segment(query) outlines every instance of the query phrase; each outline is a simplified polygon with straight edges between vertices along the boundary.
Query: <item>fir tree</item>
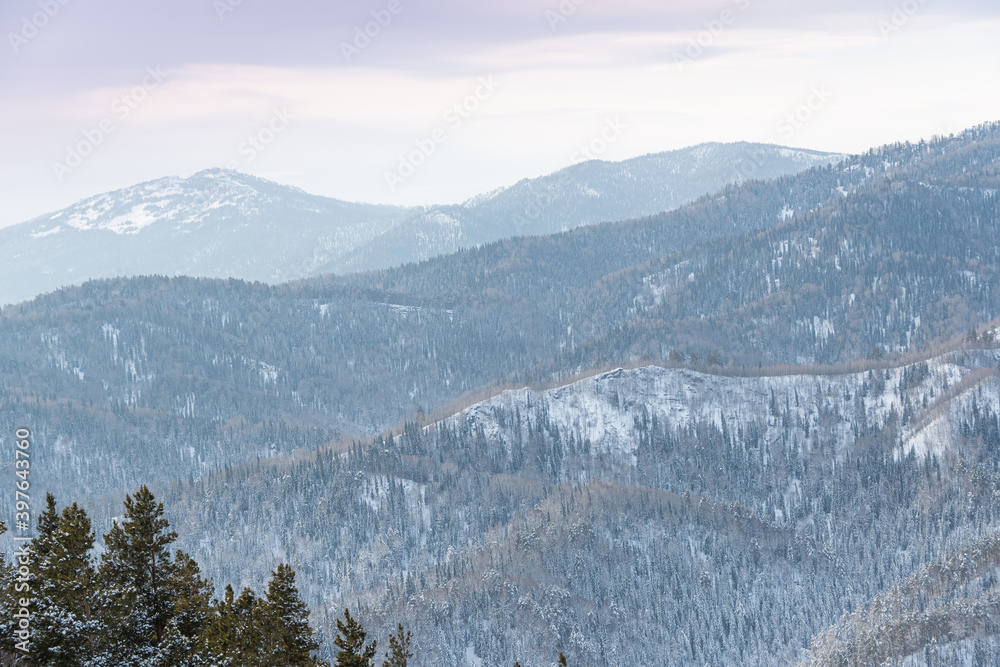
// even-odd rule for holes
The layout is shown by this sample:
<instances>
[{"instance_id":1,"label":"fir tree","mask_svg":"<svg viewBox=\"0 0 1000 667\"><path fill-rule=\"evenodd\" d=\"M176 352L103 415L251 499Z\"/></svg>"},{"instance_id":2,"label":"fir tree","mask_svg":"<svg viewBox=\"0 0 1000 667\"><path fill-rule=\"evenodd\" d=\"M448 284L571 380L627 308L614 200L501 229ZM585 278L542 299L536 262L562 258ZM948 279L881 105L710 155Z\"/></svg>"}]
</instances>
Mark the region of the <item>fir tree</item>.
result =
<instances>
[{"instance_id":1,"label":"fir tree","mask_svg":"<svg viewBox=\"0 0 1000 667\"><path fill-rule=\"evenodd\" d=\"M94 615L93 602L95 574L90 554L94 541L91 523L84 510L75 503L58 514L54 497L48 494L46 511L39 516L37 537L31 542L34 555L31 568L35 588L33 601L34 621L32 655L39 663L52 667L73 667L84 664L94 654L95 642L100 626Z\"/></svg>"},{"instance_id":2,"label":"fir tree","mask_svg":"<svg viewBox=\"0 0 1000 667\"><path fill-rule=\"evenodd\" d=\"M0 664L13 664L17 658L24 656L16 653L15 644L18 640L14 634L17 629L17 621L14 616L15 612L15 585L16 573L14 565L8 561L5 553L0 553ZM0 536L7 532L6 523L0 518Z\"/></svg>"},{"instance_id":3,"label":"fir tree","mask_svg":"<svg viewBox=\"0 0 1000 667\"><path fill-rule=\"evenodd\" d=\"M386 660L383 667L407 667L408 660L414 656L410 651L412 637L412 633L404 630L402 624L398 624L397 633L389 636L389 651L386 656Z\"/></svg>"},{"instance_id":4,"label":"fir tree","mask_svg":"<svg viewBox=\"0 0 1000 667\"><path fill-rule=\"evenodd\" d=\"M327 664L311 656L320 646L309 623L309 609L301 599L295 584L295 572L289 565L281 563L273 573L262 608L262 628L266 650L270 657L268 665L285 665L299 667L316 667Z\"/></svg>"},{"instance_id":5,"label":"fir tree","mask_svg":"<svg viewBox=\"0 0 1000 667\"><path fill-rule=\"evenodd\" d=\"M174 615L173 623L180 635L190 641L189 654L202 653L206 648L206 632L213 613L212 604L214 588L211 582L203 579L197 562L184 552L177 550L174 561L174 575L171 584L174 595Z\"/></svg>"},{"instance_id":6,"label":"fir tree","mask_svg":"<svg viewBox=\"0 0 1000 667\"><path fill-rule=\"evenodd\" d=\"M153 495L145 485L133 496L126 496L124 521L114 525L104 538L106 550L102 555L99 576L102 587L102 619L107 625L103 646L112 662L122 667L177 664L192 650L191 643L174 624L178 594L176 584L177 565L173 562L168 548L177 538L177 534L169 529L162 503L157 503Z\"/></svg>"},{"instance_id":7,"label":"fir tree","mask_svg":"<svg viewBox=\"0 0 1000 667\"><path fill-rule=\"evenodd\" d=\"M245 588L237 599L231 586L227 586L222 600L214 606L212 617L205 634L208 653L212 656L214 662L223 667L265 667L267 663L261 648L265 643L261 628L262 604L251 589Z\"/></svg>"},{"instance_id":8,"label":"fir tree","mask_svg":"<svg viewBox=\"0 0 1000 667\"><path fill-rule=\"evenodd\" d=\"M377 651L377 642L373 640L370 644L365 644L366 634L361 624L351 616L349 610L345 609L343 620L337 619L338 636L335 640L335 645L338 649L336 667L372 667Z\"/></svg>"}]
</instances>

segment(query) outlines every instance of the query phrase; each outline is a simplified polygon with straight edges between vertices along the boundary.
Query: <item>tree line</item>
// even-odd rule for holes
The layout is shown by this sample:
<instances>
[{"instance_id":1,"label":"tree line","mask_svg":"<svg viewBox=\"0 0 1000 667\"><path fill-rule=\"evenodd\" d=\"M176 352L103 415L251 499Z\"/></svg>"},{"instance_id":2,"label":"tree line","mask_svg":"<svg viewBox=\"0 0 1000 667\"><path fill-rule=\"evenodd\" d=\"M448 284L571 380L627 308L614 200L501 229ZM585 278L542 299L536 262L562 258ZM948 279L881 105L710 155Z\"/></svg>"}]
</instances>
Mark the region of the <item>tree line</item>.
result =
<instances>
[{"instance_id":1,"label":"tree line","mask_svg":"<svg viewBox=\"0 0 1000 667\"><path fill-rule=\"evenodd\" d=\"M228 585L221 599L215 599L213 582L204 578L196 561L180 549L172 553L170 547L178 538L164 515L164 507L145 486L125 498L124 515L104 537L104 552L94 556L95 535L87 514L76 502L58 511L55 497L48 493L45 511L38 517L36 535L13 563L0 556L0 665L51 667L329 667L329 663L317 656L321 646L309 621L309 610L296 589L294 570L286 563L276 566L263 596L246 587L239 595ZM336 667L373 667L377 643L367 643L362 625L345 610L345 619L338 624ZM405 667L411 657L412 636L400 624L397 634L390 638L385 667ZM7 529L0 520L0 535Z\"/></svg>"},{"instance_id":2,"label":"tree line","mask_svg":"<svg viewBox=\"0 0 1000 667\"><path fill-rule=\"evenodd\" d=\"M105 551L94 557L95 534L86 512L75 502L59 511L54 495L47 494L45 511L37 518L37 534L23 551L30 556L12 563L0 553L0 666L42 667L330 667L330 663L318 656L321 646L295 583L295 572L288 564L278 564L262 596L246 586L238 596L228 584L221 599L215 599L213 582L202 577L198 563L182 550L169 551L178 536L166 519L164 507L144 485L133 495L125 495L123 521L116 521L103 539ZM376 667L378 643L369 639L360 621L347 610L337 624L335 667ZM412 634L400 624L390 637L381 667L406 667L414 656ZM22 618L27 618L27 631L18 634ZM27 617L17 615L21 606L29 610ZM566 666L566 658L560 653L560 666ZM7 531L0 519L0 535Z\"/></svg>"}]
</instances>

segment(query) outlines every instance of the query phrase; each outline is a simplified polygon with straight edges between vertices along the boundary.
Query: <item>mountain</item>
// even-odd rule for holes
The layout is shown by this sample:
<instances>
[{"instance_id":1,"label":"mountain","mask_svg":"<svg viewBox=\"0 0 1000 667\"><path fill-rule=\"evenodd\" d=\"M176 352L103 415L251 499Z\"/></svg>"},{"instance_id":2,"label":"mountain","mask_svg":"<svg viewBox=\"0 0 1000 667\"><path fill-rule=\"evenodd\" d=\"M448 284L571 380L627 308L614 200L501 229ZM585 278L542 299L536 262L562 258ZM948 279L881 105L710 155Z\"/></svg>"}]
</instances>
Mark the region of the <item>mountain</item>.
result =
<instances>
[{"instance_id":1,"label":"mountain","mask_svg":"<svg viewBox=\"0 0 1000 667\"><path fill-rule=\"evenodd\" d=\"M176 484L164 495L171 517L200 561L213 563L215 581L259 586L275 559L288 560L300 571L317 623L329 634L341 609L349 605L378 637L404 622L418 640L416 665L464 665L467 653L489 664L550 664L562 650L573 664L673 664L778 665L794 661L827 626L977 535L990 535L996 524L997 456L1000 451L1000 349L967 349L897 366L879 365L851 372L834 368L730 377L656 366L610 372L545 391L512 389L430 426L411 422L398 436L228 469L193 484ZM983 624L967 626L957 641L990 635ZM939 632L940 651L952 640ZM922 640L903 655L924 649Z\"/></svg>"},{"instance_id":2,"label":"mountain","mask_svg":"<svg viewBox=\"0 0 1000 667\"><path fill-rule=\"evenodd\" d=\"M165 178L87 199L66 209L0 231L0 246L16 249L0 269L0 305L22 301L51 290L97 278L139 275L196 276L276 283L327 273L342 273L394 266L519 234L543 234L597 222L627 218L670 210L734 181L793 173L838 159L836 155L749 144L714 144L617 163L593 161L453 206L430 210L345 203L235 172L211 169L186 179Z\"/></svg>"},{"instance_id":3,"label":"mountain","mask_svg":"<svg viewBox=\"0 0 1000 667\"><path fill-rule=\"evenodd\" d=\"M512 239L396 270L310 282L376 289L413 303L474 304L504 310L510 320L529 310L538 319L559 319L552 329L561 353L544 372L584 368L601 359L628 361L665 358L674 350L703 358L712 353L733 364L839 362L866 357L878 345L882 353L901 352L931 344L997 317L996 277L1000 267L1000 125L992 124L929 143L891 145L849 158L835 167L816 168L794 176L733 186L676 211L638 220L603 224L549 237Z\"/></svg>"},{"instance_id":4,"label":"mountain","mask_svg":"<svg viewBox=\"0 0 1000 667\"><path fill-rule=\"evenodd\" d=\"M229 465L317 447L328 441L377 434L408 416L471 400L504 383L548 382L606 365L675 360L735 369L780 364L852 362L870 356L897 356L938 345L998 317L1000 222L991 194L1000 152L1000 129L994 126L926 145L886 147L843 163L772 181L744 183L671 213L640 220L597 225L546 237L511 239L394 270L341 278L323 277L280 286L200 279L140 278L93 282L38 298L0 312L0 428L33 422L43 443L39 476L81 497L128 490L139 484L200 477Z\"/></svg>"},{"instance_id":5,"label":"mountain","mask_svg":"<svg viewBox=\"0 0 1000 667\"><path fill-rule=\"evenodd\" d=\"M461 206L441 206L412 218L350 254L342 263L329 266L330 273L391 267L510 237L552 234L603 222L640 218L675 209L733 183L770 179L841 161L843 155L746 143L725 144L711 143L671 152L647 155L620 162L587 161L540 178L522 180L515 185L472 198Z\"/></svg>"},{"instance_id":6,"label":"mountain","mask_svg":"<svg viewBox=\"0 0 1000 667\"><path fill-rule=\"evenodd\" d=\"M193 275L218 278L238 277L252 281L278 282L312 275L347 249L366 242L400 222L411 213L408 209L340 202L232 171L208 170L186 179L166 178L86 199L64 210L0 230L0 245L14 250L0 269L0 304L18 302L55 289L93 279L135 275Z\"/></svg>"},{"instance_id":7,"label":"mountain","mask_svg":"<svg viewBox=\"0 0 1000 667\"><path fill-rule=\"evenodd\" d=\"M91 281L0 310L0 440L27 424L33 431L32 492L88 501L99 534L109 527L122 493L152 483L192 552L219 584L260 586L274 562L291 561L324 629L349 604L378 637L403 619L419 639L420 664L545 664L564 650L575 664L662 664L768 665L842 655L879 656L869 643L888 622L912 649L965 658L1000 655L989 625L970 616L990 603L994 581L979 569L941 591L933 569L993 534L1000 491L1000 353L996 348L1000 282L1000 123L929 142L891 145L790 176L734 184L671 212L540 236L505 239L415 264L350 276L327 275L275 286L230 279L143 277ZM930 572L929 588L893 586L920 572ZM885 608L888 594L910 606Z\"/></svg>"}]
</instances>

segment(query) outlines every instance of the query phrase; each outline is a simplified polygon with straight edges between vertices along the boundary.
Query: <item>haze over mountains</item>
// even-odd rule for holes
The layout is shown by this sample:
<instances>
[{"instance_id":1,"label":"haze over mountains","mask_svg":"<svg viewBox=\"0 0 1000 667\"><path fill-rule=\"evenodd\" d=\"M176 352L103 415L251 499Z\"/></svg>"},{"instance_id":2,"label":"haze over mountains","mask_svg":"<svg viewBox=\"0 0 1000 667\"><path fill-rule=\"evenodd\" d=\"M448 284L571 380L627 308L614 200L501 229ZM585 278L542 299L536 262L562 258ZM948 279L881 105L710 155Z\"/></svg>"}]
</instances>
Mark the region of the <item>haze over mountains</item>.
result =
<instances>
[{"instance_id":1,"label":"haze over mountains","mask_svg":"<svg viewBox=\"0 0 1000 667\"><path fill-rule=\"evenodd\" d=\"M746 180L726 161L737 147L714 147L719 188L667 213L665 189L645 198L619 190L647 165L650 180L662 181L663 165L586 163L566 172L598 193L558 198L533 219L538 235L515 237L518 211L564 180L522 183L494 196L405 219L394 209L381 209L385 249L451 244L423 228L435 214L456 219L471 247L422 262L354 275L324 275L275 286L232 279L137 277L87 282L0 311L0 442L19 424L31 424L37 441L36 484L67 499L88 498L99 533L115 514L104 499L153 482L191 551L220 585L259 585L277 560L290 560L325 632L347 604L381 635L400 619L415 631L418 665L549 664L563 650L574 664L776 665L799 660L816 637L856 608L872 608L816 645L815 664L926 654L941 664L995 664L1000 658L996 624L974 617L997 596L996 498L1000 496L1000 364L996 324L1000 314L1000 123L917 144L893 145L768 180ZM954 576L921 579L891 604L871 603L898 582L941 562ZM507 223L490 242L476 240L490 218ZM170 204L176 227L202 209ZM153 186L124 207L171 194ZM244 182L246 212L265 202ZM234 184L243 176L214 172L197 177ZM375 209L330 207L348 217ZM336 262L364 257L363 243ZM892 636L895 654L871 638ZM312 199L300 193L299 210L309 211ZM655 206L652 216L626 206ZM109 210L95 225L117 220Z\"/></svg>"},{"instance_id":2,"label":"haze over mountains","mask_svg":"<svg viewBox=\"0 0 1000 667\"><path fill-rule=\"evenodd\" d=\"M530 179L459 205L428 209L356 204L321 197L237 172L210 169L187 178L165 178L83 200L74 206L0 231L0 245L13 251L0 269L0 305L22 301L51 290L92 279L136 275L197 276L277 283L310 276L385 268L516 235L552 233L591 223L643 216L671 210L733 182L754 178L767 179L835 161L841 156L755 144L710 144L685 150L642 157L618 163L589 161L539 179Z\"/></svg>"},{"instance_id":3,"label":"haze over mountains","mask_svg":"<svg viewBox=\"0 0 1000 667\"><path fill-rule=\"evenodd\" d=\"M416 265L350 277L322 277L277 287L233 281L145 278L93 282L7 309L0 316L0 337L6 349L0 407L13 420L29 396L59 397L33 402L32 417L61 446L49 452L48 472L86 495L196 475L253 458L317 446L329 438L377 433L424 408L425 412L502 383L558 379L596 366L668 359L674 354L740 367L802 362L841 363L867 358L876 346L882 355L912 353L996 318L1000 227L993 198L1000 141L996 126L922 146L895 146L792 177L737 186L672 213L640 220L585 227L566 234L506 240ZM80 464L104 473L83 474ZM275 434L278 423L292 430Z\"/></svg>"}]
</instances>

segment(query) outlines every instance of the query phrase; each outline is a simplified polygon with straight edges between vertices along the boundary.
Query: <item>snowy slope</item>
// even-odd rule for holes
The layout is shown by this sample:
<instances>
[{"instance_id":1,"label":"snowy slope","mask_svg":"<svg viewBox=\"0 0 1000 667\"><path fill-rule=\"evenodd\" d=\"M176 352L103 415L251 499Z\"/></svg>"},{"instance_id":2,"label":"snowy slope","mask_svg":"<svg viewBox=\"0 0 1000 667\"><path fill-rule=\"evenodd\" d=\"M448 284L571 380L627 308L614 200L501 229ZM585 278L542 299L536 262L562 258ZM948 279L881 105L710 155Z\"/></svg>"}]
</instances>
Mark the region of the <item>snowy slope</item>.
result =
<instances>
[{"instance_id":1,"label":"snowy slope","mask_svg":"<svg viewBox=\"0 0 1000 667\"><path fill-rule=\"evenodd\" d=\"M275 283L314 275L318 268L392 227L410 214L409 209L347 203L314 195L235 172L211 169L185 179L166 178L86 199L67 209L0 231L0 245L8 251L7 261L0 265L0 305L18 302L54 289L92 279L134 275L188 275L218 278L234 277Z\"/></svg>"},{"instance_id":2,"label":"snowy slope","mask_svg":"<svg viewBox=\"0 0 1000 667\"><path fill-rule=\"evenodd\" d=\"M902 438L895 456L939 454L946 450L974 404L996 408L1000 405L1000 381L996 372L1000 351L951 354L913 366L859 373L760 377L731 377L657 367L614 371L541 393L528 389L510 391L471 407L445 422L467 432L482 431L488 438L507 446L527 434L511 432L509 415L519 412L525 415L544 415L545 422L592 443L592 451L634 465L639 442L636 424L654 419L665 429L683 429L695 424L708 424L732 434L745 433L762 422L767 426L761 435L765 443L785 439L807 452L822 444L842 453L853 444L859 424L884 425L893 419L900 422ZM915 373L920 382L906 382L907 374Z\"/></svg>"},{"instance_id":3,"label":"snowy slope","mask_svg":"<svg viewBox=\"0 0 1000 667\"><path fill-rule=\"evenodd\" d=\"M86 199L66 209L0 231L0 247L11 249L0 269L0 306L25 300L42 293L91 279L136 275L157 275L240 279L276 283L327 273L346 273L393 266L516 235L548 233L601 221L625 219L670 210L733 182L793 173L837 159L832 155L734 143L640 158L621 163L589 162L540 179L529 180L474 198L463 205L430 210L346 203L232 171L208 170L186 178L169 177Z\"/></svg>"},{"instance_id":4,"label":"snowy slope","mask_svg":"<svg viewBox=\"0 0 1000 667\"><path fill-rule=\"evenodd\" d=\"M411 219L381 236L377 241L359 249L346 260L345 269L382 268L451 252L470 246L515 236L552 234L591 224L644 217L676 209L731 184L754 179L765 180L801 172L810 168L840 162L844 155L789 149L763 144L722 144L712 143L664 153L652 154L618 162L595 160L584 162L540 178L525 179L512 186L473 197L462 205L442 207Z\"/></svg>"},{"instance_id":5,"label":"snowy slope","mask_svg":"<svg viewBox=\"0 0 1000 667\"><path fill-rule=\"evenodd\" d=\"M341 607L357 604L384 635L400 619L422 640L418 665L460 664L471 644L486 664L548 664L559 649L575 657L575 664L789 664L813 635L947 547L977 529L971 516L978 507L987 516L993 485L970 486L965 477L983 452L965 430L976 411L994 423L999 413L998 350L969 350L902 367L859 372L734 378L660 366L612 371L548 391L511 390L445 419L354 450L246 467L204 479L195 491L173 491L169 501L189 542L214 579L259 586L278 557L309 573L302 587L328 637ZM728 632L716 621L727 613L745 627L773 628L774 632ZM204 499L244 511L206 513Z\"/></svg>"}]
</instances>

